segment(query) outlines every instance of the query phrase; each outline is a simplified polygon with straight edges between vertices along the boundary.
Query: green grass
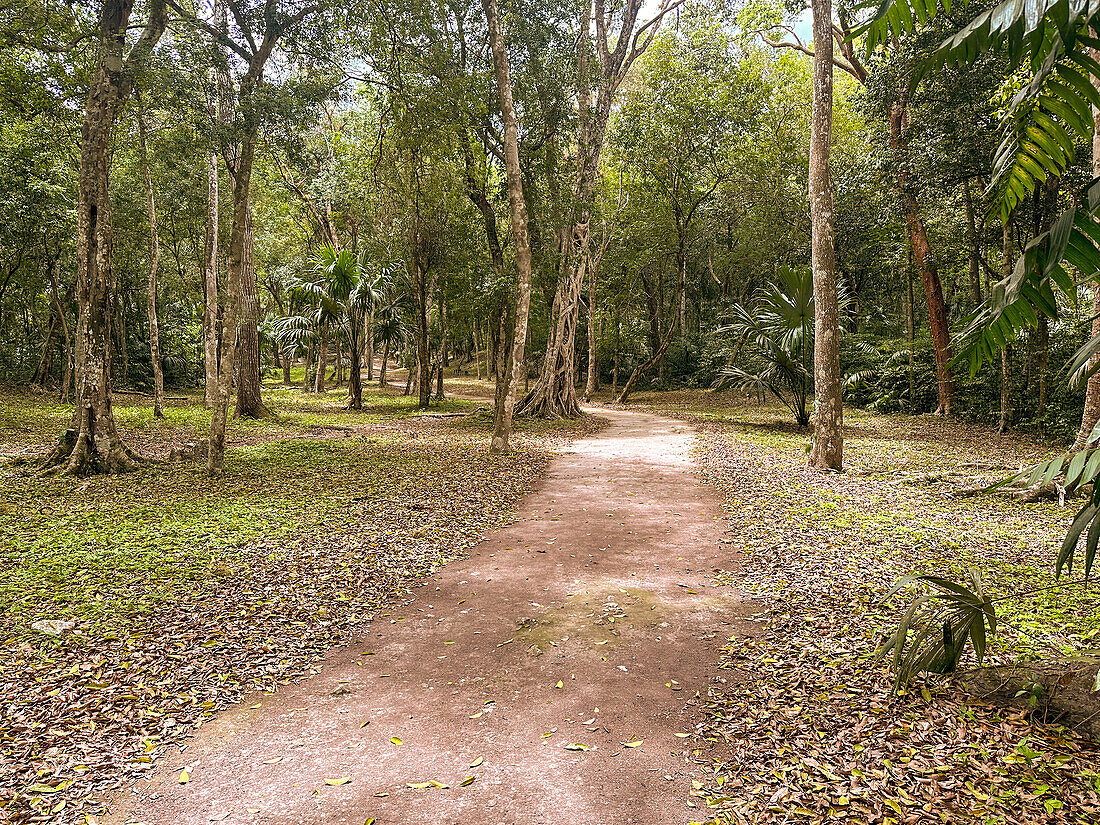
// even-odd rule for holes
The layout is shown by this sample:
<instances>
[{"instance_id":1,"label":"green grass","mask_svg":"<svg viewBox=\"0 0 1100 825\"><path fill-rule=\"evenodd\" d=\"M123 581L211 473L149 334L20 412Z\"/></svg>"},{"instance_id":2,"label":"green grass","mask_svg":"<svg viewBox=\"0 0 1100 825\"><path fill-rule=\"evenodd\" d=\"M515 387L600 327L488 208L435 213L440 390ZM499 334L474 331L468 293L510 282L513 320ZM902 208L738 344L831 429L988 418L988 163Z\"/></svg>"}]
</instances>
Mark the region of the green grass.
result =
<instances>
[{"instance_id":1,"label":"green grass","mask_svg":"<svg viewBox=\"0 0 1100 825\"><path fill-rule=\"evenodd\" d=\"M242 548L260 539L275 544L309 531L351 530L357 502L414 497L460 481L467 470L487 471L483 455L492 421L485 414L444 422L449 434L418 432L416 399L368 388L364 394L364 411L346 411L344 391L315 396L292 389L264 389L264 400L273 414L265 419L232 421L224 477L210 480L199 463L155 464L133 474L82 479L45 478L0 467L5 476L0 492L0 627L18 635L36 618L75 618L88 621L94 632L105 621L118 622L149 610L150 604L201 582L240 562ZM149 406L133 404L134 396L120 396L114 412L127 441L141 452L164 455L169 445L204 438L210 415L198 397L167 407L165 419L155 419ZM44 450L68 420L72 410L41 396L7 392L0 394L0 443L10 453ZM479 406L473 401L449 400L434 405L429 412L471 412ZM550 429L538 422L531 432Z\"/></svg>"}]
</instances>

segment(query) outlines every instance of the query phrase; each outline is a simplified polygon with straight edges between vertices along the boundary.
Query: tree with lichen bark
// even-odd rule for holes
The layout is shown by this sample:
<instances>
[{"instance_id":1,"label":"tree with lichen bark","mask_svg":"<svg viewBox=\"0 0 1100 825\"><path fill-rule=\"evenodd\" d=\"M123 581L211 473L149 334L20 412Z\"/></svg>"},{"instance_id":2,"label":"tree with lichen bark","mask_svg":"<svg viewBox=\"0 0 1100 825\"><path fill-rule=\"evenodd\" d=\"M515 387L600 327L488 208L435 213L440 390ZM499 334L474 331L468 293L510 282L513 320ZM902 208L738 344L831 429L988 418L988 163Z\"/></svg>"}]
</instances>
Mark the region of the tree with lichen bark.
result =
<instances>
[{"instance_id":1,"label":"tree with lichen bark","mask_svg":"<svg viewBox=\"0 0 1100 825\"><path fill-rule=\"evenodd\" d=\"M114 284L112 273L113 228L111 218L109 169L113 132L120 110L133 92L133 78L146 63L167 25L165 0L152 0L144 24L133 22L134 0L103 0L99 10L95 66L85 105L79 165L77 218L77 295L79 306L76 340L76 405L71 423L43 464L44 471L76 475L104 472L120 472L135 469L141 460L122 442L113 414L109 344L111 337L111 312ZM140 27L141 33L133 45L127 48L127 31Z\"/></svg>"}]
</instances>

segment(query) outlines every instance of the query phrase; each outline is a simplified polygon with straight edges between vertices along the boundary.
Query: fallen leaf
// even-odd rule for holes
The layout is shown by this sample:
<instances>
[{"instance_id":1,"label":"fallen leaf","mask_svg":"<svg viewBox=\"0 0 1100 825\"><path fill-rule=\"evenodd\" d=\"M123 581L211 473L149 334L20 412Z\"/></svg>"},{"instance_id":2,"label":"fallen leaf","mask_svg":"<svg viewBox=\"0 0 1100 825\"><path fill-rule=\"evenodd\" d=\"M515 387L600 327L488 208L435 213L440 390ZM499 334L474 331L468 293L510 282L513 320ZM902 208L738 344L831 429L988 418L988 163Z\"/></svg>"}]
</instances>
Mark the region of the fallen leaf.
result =
<instances>
[{"instance_id":1,"label":"fallen leaf","mask_svg":"<svg viewBox=\"0 0 1100 825\"><path fill-rule=\"evenodd\" d=\"M346 777L334 778L324 778L324 784L332 786L341 786L350 783L352 777L344 776Z\"/></svg>"},{"instance_id":2,"label":"fallen leaf","mask_svg":"<svg viewBox=\"0 0 1100 825\"><path fill-rule=\"evenodd\" d=\"M391 737L389 741L394 744L397 745L401 745L404 743L403 742L400 738L395 736L396 737Z\"/></svg>"}]
</instances>

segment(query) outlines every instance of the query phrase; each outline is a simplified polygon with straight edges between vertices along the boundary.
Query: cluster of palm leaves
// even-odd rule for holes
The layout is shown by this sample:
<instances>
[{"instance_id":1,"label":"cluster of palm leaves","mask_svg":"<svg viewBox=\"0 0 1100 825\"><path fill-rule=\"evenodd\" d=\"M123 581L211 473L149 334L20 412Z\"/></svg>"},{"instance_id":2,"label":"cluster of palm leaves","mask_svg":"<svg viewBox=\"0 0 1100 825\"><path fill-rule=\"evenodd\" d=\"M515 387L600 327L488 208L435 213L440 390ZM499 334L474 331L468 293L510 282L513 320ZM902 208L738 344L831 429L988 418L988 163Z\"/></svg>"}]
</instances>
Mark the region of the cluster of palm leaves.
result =
<instances>
[{"instance_id":1,"label":"cluster of palm leaves","mask_svg":"<svg viewBox=\"0 0 1100 825\"><path fill-rule=\"evenodd\" d=\"M326 243L319 248L308 275L295 280L288 290L288 296L301 311L272 322L272 332L281 349L289 356L297 356L313 351L326 340L340 339L347 347L353 379L352 391L355 396L362 355L369 335L375 343L396 347L405 335L394 282L399 275L399 267L392 265L373 267L367 250L357 254ZM353 397L353 406L358 406L358 399Z\"/></svg>"},{"instance_id":2,"label":"cluster of palm leaves","mask_svg":"<svg viewBox=\"0 0 1100 825\"><path fill-rule=\"evenodd\" d=\"M778 269L775 281L757 292L752 311L739 304L732 306L729 323L718 330L719 334L732 334L736 341L735 358L745 352L760 368L752 372L732 363L723 367L714 385L715 389L737 389L754 393L763 400L769 393L790 409L800 427L809 423L808 399L813 390L812 362L814 311L812 275L807 268L783 266Z\"/></svg>"},{"instance_id":3,"label":"cluster of palm leaves","mask_svg":"<svg viewBox=\"0 0 1100 825\"><path fill-rule=\"evenodd\" d=\"M972 643L979 663L983 660L987 646L987 638L996 632L997 619L992 600L986 595L981 578L976 570L970 570L969 587L932 575L909 576L899 580L887 596L886 600L915 584L922 586L918 594L911 599L897 628L879 651L879 659L892 653L896 688L905 685L916 675L924 672L946 674L956 671L968 640Z\"/></svg>"},{"instance_id":4,"label":"cluster of palm leaves","mask_svg":"<svg viewBox=\"0 0 1100 825\"><path fill-rule=\"evenodd\" d=\"M932 70L938 62L967 63L989 53L1003 53L1024 81L1006 111L989 194L1004 221L1048 179L1063 175L1076 158L1077 146L1091 144L1094 131L1094 110L1100 110L1100 65L1093 55L1100 49L1100 4L1091 0L1001 0L977 14L957 33L942 43L935 57L922 71ZM1060 294L1075 304L1081 285L1100 278L1100 180L1091 180L1048 230L1031 239L1009 276L999 283L963 335L972 373L994 358L1019 331L1036 325L1040 314L1057 320ZM939 597L955 604L954 619L930 612L929 602L916 598L886 649L895 651L895 668L901 681L954 659L955 664L969 635L980 658L985 646L985 621L992 633L996 617L975 576L970 587L924 578L940 590ZM1100 449L1091 448L1062 455L1001 483L1027 478L1030 483L1045 483L1063 476L1067 488L1093 486L1088 502L1078 513L1059 552L1055 575L1072 568L1079 541L1085 537L1084 580L1091 574L1100 536ZM918 29L940 12L940 0L883 0L863 32L868 53ZM1073 380L1083 381L1097 369L1098 336L1085 343L1069 367ZM943 0L944 11L950 11L950 0Z\"/></svg>"}]
</instances>

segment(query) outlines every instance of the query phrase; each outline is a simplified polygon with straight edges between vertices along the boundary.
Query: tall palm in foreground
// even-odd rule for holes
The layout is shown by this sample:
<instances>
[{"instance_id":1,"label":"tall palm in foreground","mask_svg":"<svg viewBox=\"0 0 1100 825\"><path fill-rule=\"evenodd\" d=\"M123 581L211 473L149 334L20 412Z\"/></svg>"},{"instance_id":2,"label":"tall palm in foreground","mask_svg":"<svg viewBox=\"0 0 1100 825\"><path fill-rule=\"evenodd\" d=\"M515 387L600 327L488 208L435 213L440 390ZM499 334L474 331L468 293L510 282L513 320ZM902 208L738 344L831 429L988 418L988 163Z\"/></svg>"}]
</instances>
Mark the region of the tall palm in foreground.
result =
<instances>
[{"instance_id":1,"label":"tall palm in foreground","mask_svg":"<svg viewBox=\"0 0 1100 825\"><path fill-rule=\"evenodd\" d=\"M736 354L747 351L761 367L754 372L732 364L723 367L714 389L733 388L753 391L763 398L770 392L792 411L799 426L806 426L809 422L808 399L813 390L813 336L814 314L813 280L809 269L783 266L778 271L776 281L760 290L751 311L738 304L733 306L731 323L719 329L719 333L732 333L736 340Z\"/></svg>"}]
</instances>

